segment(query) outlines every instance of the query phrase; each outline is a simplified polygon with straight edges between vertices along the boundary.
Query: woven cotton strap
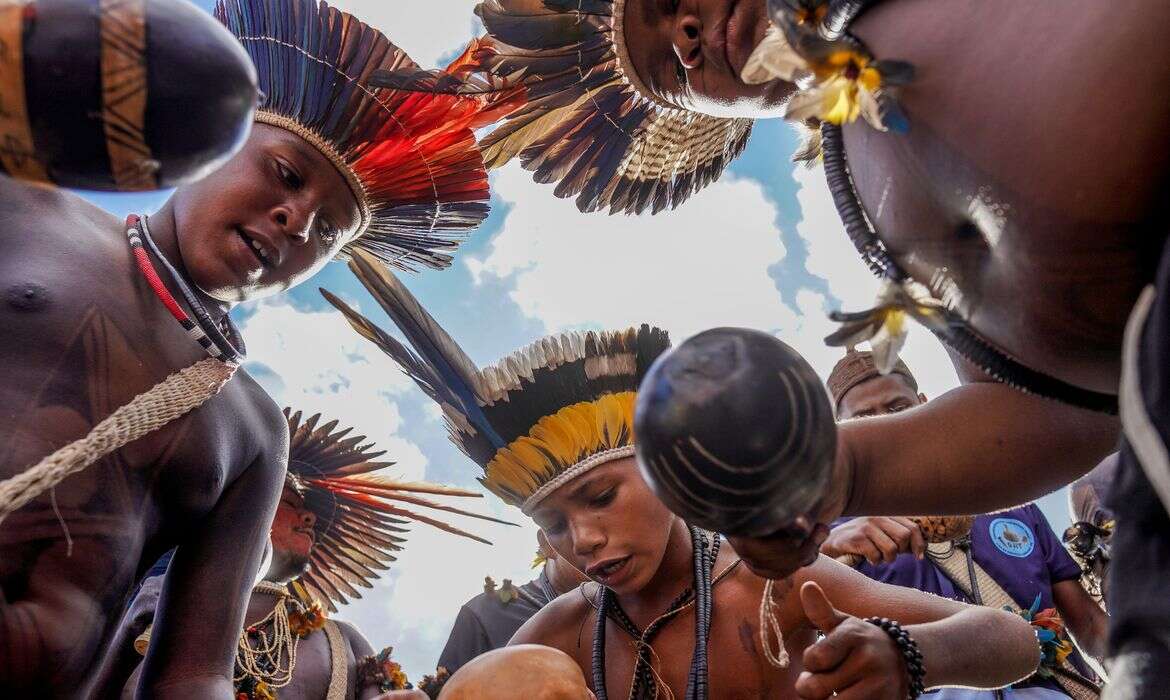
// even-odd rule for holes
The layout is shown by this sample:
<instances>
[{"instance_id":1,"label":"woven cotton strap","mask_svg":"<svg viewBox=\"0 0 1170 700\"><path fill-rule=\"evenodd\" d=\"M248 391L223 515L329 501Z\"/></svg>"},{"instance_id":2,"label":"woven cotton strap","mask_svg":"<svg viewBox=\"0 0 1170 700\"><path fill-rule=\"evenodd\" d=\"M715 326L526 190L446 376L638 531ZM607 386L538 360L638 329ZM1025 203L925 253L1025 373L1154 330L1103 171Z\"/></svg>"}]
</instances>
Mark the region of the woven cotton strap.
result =
<instances>
[{"instance_id":1,"label":"woven cotton strap","mask_svg":"<svg viewBox=\"0 0 1170 700\"><path fill-rule=\"evenodd\" d=\"M0 483L0 521L70 475L80 471L114 451L158 429L199 406L218 393L231 377L238 366L215 359L207 358L173 374L119 408L99 423L85 436L63 447L23 472Z\"/></svg>"},{"instance_id":2,"label":"woven cotton strap","mask_svg":"<svg viewBox=\"0 0 1170 700\"><path fill-rule=\"evenodd\" d=\"M331 669L329 686L327 691L326 700L345 700L348 694L348 665L345 644L339 629L335 622L331 620L326 620L324 628L329 644Z\"/></svg>"}]
</instances>

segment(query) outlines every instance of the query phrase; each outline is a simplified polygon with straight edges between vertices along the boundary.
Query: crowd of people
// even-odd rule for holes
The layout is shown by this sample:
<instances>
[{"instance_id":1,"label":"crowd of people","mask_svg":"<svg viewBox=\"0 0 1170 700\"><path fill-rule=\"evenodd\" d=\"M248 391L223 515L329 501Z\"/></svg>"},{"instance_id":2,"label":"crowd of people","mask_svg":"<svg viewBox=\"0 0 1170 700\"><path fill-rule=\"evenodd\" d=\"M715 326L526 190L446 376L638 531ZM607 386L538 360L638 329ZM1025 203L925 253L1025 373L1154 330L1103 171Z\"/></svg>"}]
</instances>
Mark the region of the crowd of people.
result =
<instances>
[{"instance_id":1,"label":"crowd of people","mask_svg":"<svg viewBox=\"0 0 1170 700\"><path fill-rule=\"evenodd\" d=\"M1170 161L1170 101L1156 89L1170 78L1170 4L1142 0L1120 14L1112 3L912 0L483 0L474 6L485 33L444 69L422 69L382 32L320 0L218 0L212 20L183 0L108 0L82 12L68 0L24 0L0 6L1 170L0 287L0 686L6 697L327 698L889 698L1160 698L1170 669L1170 605L1159 582L1170 567L1170 251L1159 212ZM460 242L488 216L489 171L513 160L583 212L650 216L679 206L721 176L761 118L788 118L805 137L795 159L823 169L845 233L882 286L872 309L833 313L842 360L817 386L742 387L753 425L789 424L749 446L682 440L669 447L682 474L671 499L647 462L646 411L670 410L643 382L674 353L668 331L652 325L551 334L481 367L397 275L449 266ZM443 514L493 520L465 502L483 492L390 478L371 439L312 413L279 408L242 366L247 350L229 315L238 303L281 293L309 279L332 259L342 260L395 326L383 327L328 290L320 291L357 334L386 354L442 412L450 440L469 458L484 490L536 525L541 573L530 583L492 582L462 608L433 674L410 682L389 647L376 652L357 627L329 618L392 566L410 528L431 527L489 544ZM928 401L900 354L908 323L923 323L948 350L961 385ZM758 468L733 456L816 443L832 448L823 469L788 464L779 488L735 491L736 474ZM78 183L124 190L179 184L158 212L119 219L60 187ZM679 514L678 497L715 513L748 502L782 520L769 531L708 531ZM1073 525L1059 538L1033 500L1069 484ZM709 349L688 371L719 378L744 360L734 342ZM799 513L768 506L777 489L814 496ZM806 403L836 420L796 420ZM213 67L218 80L163 80L160 76L205 75ZM69 101L87 105L86 118L69 122ZM213 124L228 134L199 142Z\"/></svg>"}]
</instances>

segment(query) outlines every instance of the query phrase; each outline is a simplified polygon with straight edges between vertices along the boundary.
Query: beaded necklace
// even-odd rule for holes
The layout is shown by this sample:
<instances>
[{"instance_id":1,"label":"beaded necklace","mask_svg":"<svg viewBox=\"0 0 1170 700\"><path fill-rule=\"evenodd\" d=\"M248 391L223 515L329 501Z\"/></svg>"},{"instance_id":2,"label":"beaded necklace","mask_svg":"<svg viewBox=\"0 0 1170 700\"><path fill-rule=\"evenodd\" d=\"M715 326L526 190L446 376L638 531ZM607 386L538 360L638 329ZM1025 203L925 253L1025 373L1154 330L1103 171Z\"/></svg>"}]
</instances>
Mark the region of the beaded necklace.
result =
<instances>
[{"instance_id":1,"label":"beaded necklace","mask_svg":"<svg viewBox=\"0 0 1170 700\"><path fill-rule=\"evenodd\" d=\"M188 334L194 340L212 357L239 366L245 359L246 349L238 330L227 315L223 316L222 323L230 340L215 322L190 287L157 246L150 235L146 217L132 214L126 217L125 227L128 240L138 268L155 294ZM162 264L195 316L195 320L191 319L178 303L160 278L147 252L146 247Z\"/></svg>"},{"instance_id":2,"label":"beaded necklace","mask_svg":"<svg viewBox=\"0 0 1170 700\"><path fill-rule=\"evenodd\" d=\"M605 678L606 672L605 655L606 621L610 619L637 642L638 655L635 664L629 696L631 700L651 700L658 697L658 683L651 659L651 642L661 629L679 614L692 606L696 606L696 639L686 694L687 700L706 700L708 687L708 641L710 632L711 602L711 591L714 585L738 566L738 560L713 579L712 573L720 546L720 536L715 534L713 540L709 540L706 532L692 526L690 530L693 548L694 584L683 591L668 607L667 611L657 618L643 631L624 613L611 588L601 586L592 652L592 676L595 694L598 700L608 700Z\"/></svg>"},{"instance_id":3,"label":"beaded necklace","mask_svg":"<svg viewBox=\"0 0 1170 700\"><path fill-rule=\"evenodd\" d=\"M306 607L291 595L285 587L262 580L253 589L253 593L266 593L277 597L277 603L269 614L246 628L238 640L233 683L245 697L256 697L275 696L274 689L283 687L291 683L296 664L298 647L301 636L293 630L287 604L291 599L298 613L303 613ZM271 638L268 630L271 626Z\"/></svg>"}]
</instances>

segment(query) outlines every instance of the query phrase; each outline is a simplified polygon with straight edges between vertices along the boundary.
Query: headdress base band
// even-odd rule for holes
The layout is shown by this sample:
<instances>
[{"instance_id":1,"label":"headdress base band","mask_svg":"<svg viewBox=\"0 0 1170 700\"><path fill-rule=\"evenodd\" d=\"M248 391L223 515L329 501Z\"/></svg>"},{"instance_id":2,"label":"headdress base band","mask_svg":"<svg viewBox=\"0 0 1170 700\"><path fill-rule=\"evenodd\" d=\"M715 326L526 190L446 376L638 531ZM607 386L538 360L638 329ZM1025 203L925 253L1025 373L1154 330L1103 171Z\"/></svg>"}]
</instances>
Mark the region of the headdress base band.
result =
<instances>
[{"instance_id":1,"label":"headdress base band","mask_svg":"<svg viewBox=\"0 0 1170 700\"><path fill-rule=\"evenodd\" d=\"M636 448L632 444L609 449L595 453L574 465L543 485L524 501L521 507L522 512L527 516L531 516L540 503L555 491L570 481L597 467L609 462L633 456Z\"/></svg>"},{"instance_id":2,"label":"headdress base band","mask_svg":"<svg viewBox=\"0 0 1170 700\"><path fill-rule=\"evenodd\" d=\"M287 130L308 142L329 160L346 181L358 205L361 216L360 224L353 238L359 237L365 230L372 218L364 186L361 180L334 147L314 131L293 119L268 111L258 110L255 115L255 121Z\"/></svg>"}]
</instances>

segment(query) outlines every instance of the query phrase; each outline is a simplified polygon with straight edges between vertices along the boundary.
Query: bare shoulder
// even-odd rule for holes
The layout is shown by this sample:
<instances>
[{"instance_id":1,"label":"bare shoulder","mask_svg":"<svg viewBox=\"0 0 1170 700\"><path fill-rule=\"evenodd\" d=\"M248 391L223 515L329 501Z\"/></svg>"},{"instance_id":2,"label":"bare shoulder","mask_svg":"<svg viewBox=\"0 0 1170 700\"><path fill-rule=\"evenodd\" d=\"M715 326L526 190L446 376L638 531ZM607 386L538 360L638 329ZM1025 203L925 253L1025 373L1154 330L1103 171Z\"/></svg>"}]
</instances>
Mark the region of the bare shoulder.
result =
<instances>
[{"instance_id":1,"label":"bare shoulder","mask_svg":"<svg viewBox=\"0 0 1170 700\"><path fill-rule=\"evenodd\" d=\"M574 656L583 645L587 648L591 641L593 631L589 623L594 620L595 606L600 591L597 583L590 582L561 595L546 605L524 624L509 641L509 645L529 643L541 644L559 649Z\"/></svg>"}]
</instances>

